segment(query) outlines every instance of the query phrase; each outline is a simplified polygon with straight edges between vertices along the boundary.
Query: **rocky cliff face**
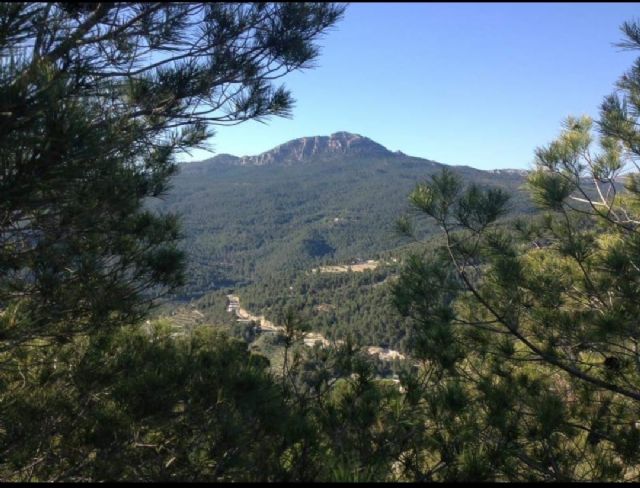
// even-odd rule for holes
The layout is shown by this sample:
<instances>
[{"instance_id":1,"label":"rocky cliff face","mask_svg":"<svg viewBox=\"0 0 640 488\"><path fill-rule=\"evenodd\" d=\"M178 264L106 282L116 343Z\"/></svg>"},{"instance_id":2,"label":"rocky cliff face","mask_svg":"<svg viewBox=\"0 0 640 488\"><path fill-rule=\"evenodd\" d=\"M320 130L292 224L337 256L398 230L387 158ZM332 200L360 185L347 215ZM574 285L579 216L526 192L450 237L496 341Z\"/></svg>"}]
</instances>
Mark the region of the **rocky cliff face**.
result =
<instances>
[{"instance_id":1,"label":"rocky cliff face","mask_svg":"<svg viewBox=\"0 0 640 488\"><path fill-rule=\"evenodd\" d=\"M308 161L314 159L336 155L354 154L381 155L386 153L393 154L381 145L363 136L346 132L338 132L328 136L306 137L290 141L274 148L257 156L243 157L240 164L265 165L276 163L292 163Z\"/></svg>"},{"instance_id":2,"label":"rocky cliff face","mask_svg":"<svg viewBox=\"0 0 640 488\"><path fill-rule=\"evenodd\" d=\"M260 166L278 164L291 164L307 162L314 160L344 155L394 156L395 154L379 144L366 137L348 132L337 132L329 136L304 137L287 142L261 154L253 156L245 156L240 158L224 154L214 157L209 161L224 164L255 166Z\"/></svg>"},{"instance_id":3,"label":"rocky cliff face","mask_svg":"<svg viewBox=\"0 0 640 488\"><path fill-rule=\"evenodd\" d=\"M367 159L383 158L387 160L404 161L418 161L432 165L440 165L433 161L409 156L401 151L392 152L380 144L366 137L356 134L342 131L334 133L329 136L317 136L305 137L292 140L275 147L258 155L240 157L229 154L219 154L214 157L203 161L188 163L189 172L205 174L210 172L221 166L244 166L248 167L265 166L286 166L338 159L348 164L351 156ZM525 178L530 171L521 169L495 169L485 171L501 177L516 178ZM480 171L471 167L458 165L456 168L463 172L468 171L475 172Z\"/></svg>"}]
</instances>

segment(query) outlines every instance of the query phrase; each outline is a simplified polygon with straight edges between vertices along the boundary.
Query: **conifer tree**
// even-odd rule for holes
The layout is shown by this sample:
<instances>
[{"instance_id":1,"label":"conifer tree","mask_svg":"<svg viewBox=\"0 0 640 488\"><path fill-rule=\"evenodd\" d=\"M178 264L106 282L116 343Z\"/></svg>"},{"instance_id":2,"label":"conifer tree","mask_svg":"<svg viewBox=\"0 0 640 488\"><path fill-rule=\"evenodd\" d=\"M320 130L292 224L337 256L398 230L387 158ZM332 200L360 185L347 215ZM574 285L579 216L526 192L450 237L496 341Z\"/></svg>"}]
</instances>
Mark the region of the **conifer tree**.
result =
<instances>
[{"instance_id":1,"label":"conifer tree","mask_svg":"<svg viewBox=\"0 0 640 488\"><path fill-rule=\"evenodd\" d=\"M283 393L266 369L265 359L248 354L245 345L203 330L184 340L164 326L140 326L153 298L182 284L184 256L178 249L179 216L157 213L146 203L165 194L176 171L175 153L204 145L213 132L211 127L292 114L292 95L275 81L295 70L310 68L318 53L317 39L341 18L344 6L318 3L1 3L0 7L0 481L205 480L282 480L293 468L282 465L280 455L304 434L304 420L285 407Z\"/></svg>"},{"instance_id":2,"label":"conifer tree","mask_svg":"<svg viewBox=\"0 0 640 488\"><path fill-rule=\"evenodd\" d=\"M171 176L177 171L175 152L204 145L214 126L290 115L293 102L290 92L274 82L293 70L309 68L318 54L317 39L340 18L344 7L333 4L297 3L112 3L7 3L0 6L0 226L0 307L6 314L0 328L4 350L38 337L63 341L77 333L135 321L145 314L151 297L181 284L184 257L175 246L180 234L177 216L156 214L144 205L147 198L161 196L169 187Z\"/></svg>"},{"instance_id":3,"label":"conifer tree","mask_svg":"<svg viewBox=\"0 0 640 488\"><path fill-rule=\"evenodd\" d=\"M618 92L605 98L596 124L588 117L568 117L558 139L535 151L535 168L528 176L527 186L541 213L531 221L506 219L509 197L497 189L464 186L452 172L445 172L416 187L410 198L414 206L441 226L446 243L427 260L413 258L407 266L394 294L400 311L415 318L414 350L437 372L425 392L431 404L445 403L429 421L440 430L439 439L451 435L439 445L441 476L464 480L470 472L481 478L519 480L637 480L640 394L640 356L638 330L640 269L636 260L640 249L640 169L636 163L640 153L640 58L618 83ZM624 23L625 48L640 50L640 28L637 23ZM444 425L447 411L459 411L453 425Z\"/></svg>"}]
</instances>

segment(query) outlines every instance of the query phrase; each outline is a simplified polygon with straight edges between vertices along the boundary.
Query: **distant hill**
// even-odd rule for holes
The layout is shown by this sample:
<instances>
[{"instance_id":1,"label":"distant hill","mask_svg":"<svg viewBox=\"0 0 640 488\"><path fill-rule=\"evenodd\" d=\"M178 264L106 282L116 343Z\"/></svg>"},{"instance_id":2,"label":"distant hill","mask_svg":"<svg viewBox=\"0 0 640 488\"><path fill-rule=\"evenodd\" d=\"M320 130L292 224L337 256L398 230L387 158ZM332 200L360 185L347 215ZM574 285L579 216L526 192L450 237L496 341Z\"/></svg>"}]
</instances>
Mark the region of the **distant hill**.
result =
<instances>
[{"instance_id":1,"label":"distant hill","mask_svg":"<svg viewBox=\"0 0 640 488\"><path fill-rule=\"evenodd\" d=\"M338 132L328 136L306 137L289 141L259 155L239 157L223 153L205 161L182 164L180 173L173 179L173 188L163 201L153 203L158 208L177 212L182 215L185 237L183 245L190 255L189 281L184 294L197 294L208 290L250 283L274 275L352 259L371 259L377 253L397 247L402 241L394 232L394 222L408 209L407 196L416 184L445 167L440 163L392 151L366 137L346 132ZM518 189L524 180L525 172L518 170L483 171L466 166L450 166L466 180L486 185L496 185L518 194L512 201L514 212L530 212L531 206L527 196ZM427 225L419 230L426 236L435 230Z\"/></svg>"},{"instance_id":2,"label":"distant hill","mask_svg":"<svg viewBox=\"0 0 640 488\"><path fill-rule=\"evenodd\" d=\"M239 157L226 154L222 154L201 162L205 164L226 164L248 166L279 165L288 165L298 163L307 163L334 157L352 156L357 155L372 157L377 156L393 156L394 154L383 146L363 136L346 132L338 132L328 136L305 137L289 141L259 155Z\"/></svg>"}]
</instances>

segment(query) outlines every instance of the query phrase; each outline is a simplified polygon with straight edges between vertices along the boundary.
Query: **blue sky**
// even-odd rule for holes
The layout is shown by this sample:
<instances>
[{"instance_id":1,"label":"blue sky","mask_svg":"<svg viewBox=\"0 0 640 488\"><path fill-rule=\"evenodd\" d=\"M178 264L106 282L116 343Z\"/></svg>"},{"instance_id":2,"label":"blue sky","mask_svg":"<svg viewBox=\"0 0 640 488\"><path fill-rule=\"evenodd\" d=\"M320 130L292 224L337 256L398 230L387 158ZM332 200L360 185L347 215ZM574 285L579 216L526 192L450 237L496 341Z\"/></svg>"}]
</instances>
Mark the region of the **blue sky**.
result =
<instances>
[{"instance_id":1,"label":"blue sky","mask_svg":"<svg viewBox=\"0 0 640 488\"><path fill-rule=\"evenodd\" d=\"M558 134L563 117L586 114L597 117L600 100L614 89L614 83L640 53L623 51L613 45L622 39L621 22L640 17L640 3L511 3L353 3L348 6L344 19L319 42L323 48L315 69L290 74L282 80L297 100L292 119L271 118L266 125L252 121L232 127L216 127L217 134L211 141L215 153L231 153L239 156L257 154L293 138L347 131L364 135L391 149L449 164L464 164L483 169L531 167L534 147L548 143ZM191 156L179 158L186 161L212 157L208 152L194 151Z\"/></svg>"}]
</instances>

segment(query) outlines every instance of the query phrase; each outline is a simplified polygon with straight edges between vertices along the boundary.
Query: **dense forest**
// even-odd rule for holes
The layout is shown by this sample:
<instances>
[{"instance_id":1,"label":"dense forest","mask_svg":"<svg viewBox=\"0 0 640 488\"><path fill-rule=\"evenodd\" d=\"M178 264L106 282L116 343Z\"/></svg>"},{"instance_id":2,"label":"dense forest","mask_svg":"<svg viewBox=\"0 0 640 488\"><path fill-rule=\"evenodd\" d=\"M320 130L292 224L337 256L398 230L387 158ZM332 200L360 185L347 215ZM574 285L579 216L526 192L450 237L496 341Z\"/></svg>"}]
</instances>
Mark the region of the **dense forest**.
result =
<instances>
[{"instance_id":1,"label":"dense forest","mask_svg":"<svg viewBox=\"0 0 640 488\"><path fill-rule=\"evenodd\" d=\"M424 180L444 165L388 151L364 137L369 144L359 150L336 154L326 151L304 157L292 163L279 154L267 165L240 165L227 163L228 157L220 156L204 162L180 164L180 173L173 178L171 191L160 201L155 202L156 208L178 213L181 217L185 237L182 247L189 252L188 281L181 293L194 295L213 289L257 282L275 273L309 269L320 263L339 262L355 259L371 259L374 254L399 246L404 242L394 231L394 224L399 215L408 211L407 195L417 181ZM466 178L486 184L493 183L517 192L524 181L522 174L505 172L495 173L477 170L467 167L456 167L457 171ZM532 212L532 206L523 192L524 198L514 200L515 212ZM432 224L424 223L420 229L425 236L434 231ZM303 141L289 141L289 145L302 145Z\"/></svg>"},{"instance_id":2,"label":"dense forest","mask_svg":"<svg viewBox=\"0 0 640 488\"><path fill-rule=\"evenodd\" d=\"M556 139L533 150L535 166L530 172L484 171L446 165L391 152L369 139L344 132L287 143L265 154L247 157L223 155L208 161L177 165L176 153L204 145L216 126L292 115L293 95L278 81L293 71L309 69L320 54L318 40L342 19L346 6L332 3L4 3L0 4L0 405L0 480L5 482L220 481L640 481L640 351L639 347L640 243L640 59L619 79L615 92L602 100L598 118L568 117ZM623 48L640 51L640 23L623 23ZM401 350L392 361L371 353L370 348ZM256 314L240 316L239 304Z\"/></svg>"}]
</instances>

